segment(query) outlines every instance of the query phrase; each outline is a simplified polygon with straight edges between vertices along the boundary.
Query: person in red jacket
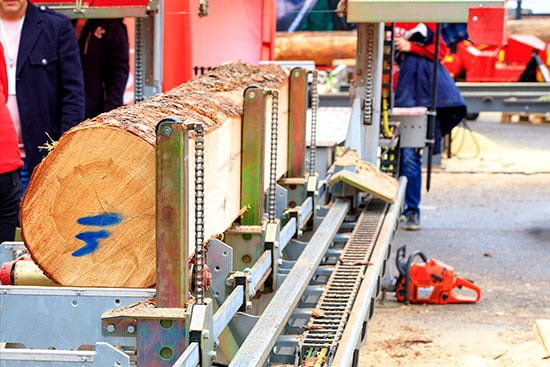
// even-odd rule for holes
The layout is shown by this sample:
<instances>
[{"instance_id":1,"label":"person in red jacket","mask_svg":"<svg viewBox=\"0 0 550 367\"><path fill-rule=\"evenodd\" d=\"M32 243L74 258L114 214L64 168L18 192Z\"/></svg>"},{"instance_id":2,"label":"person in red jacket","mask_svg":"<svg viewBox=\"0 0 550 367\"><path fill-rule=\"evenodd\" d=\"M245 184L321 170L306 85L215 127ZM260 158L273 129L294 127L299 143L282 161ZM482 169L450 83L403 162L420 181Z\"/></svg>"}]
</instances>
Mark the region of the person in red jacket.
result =
<instances>
[{"instance_id":1,"label":"person in red jacket","mask_svg":"<svg viewBox=\"0 0 550 367\"><path fill-rule=\"evenodd\" d=\"M8 79L3 47L0 42L0 243L14 240L19 214L20 194L22 189L22 185L20 175L20 170L23 165L20 153L17 134L15 128L12 118L6 104L8 96Z\"/></svg>"},{"instance_id":2,"label":"person in red jacket","mask_svg":"<svg viewBox=\"0 0 550 367\"><path fill-rule=\"evenodd\" d=\"M395 46L398 53L399 72L395 89L394 102L394 107L426 107L430 109L435 107L436 116L435 121L435 131L434 154L440 153L442 136L446 135L459 123L465 118L467 110L465 101L451 76L443 66L438 62L437 68L437 83L436 106L432 106L432 95L433 64L435 57L435 43L436 23L395 23ZM400 175L405 176L407 181L404 210L405 221L404 228L408 230L420 230L420 209L422 170L422 149L412 148L401 148L400 169ZM448 48L441 37L439 41L438 61L442 60L448 52Z\"/></svg>"}]
</instances>

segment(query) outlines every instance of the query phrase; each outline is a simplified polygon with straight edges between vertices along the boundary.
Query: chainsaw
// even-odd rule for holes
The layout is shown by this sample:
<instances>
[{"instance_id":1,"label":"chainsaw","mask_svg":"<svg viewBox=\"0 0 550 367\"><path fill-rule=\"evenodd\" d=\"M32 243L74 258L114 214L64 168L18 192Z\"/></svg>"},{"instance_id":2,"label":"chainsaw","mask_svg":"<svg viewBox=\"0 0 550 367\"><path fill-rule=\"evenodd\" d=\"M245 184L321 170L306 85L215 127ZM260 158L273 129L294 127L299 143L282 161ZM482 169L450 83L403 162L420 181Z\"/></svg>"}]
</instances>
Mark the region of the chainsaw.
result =
<instances>
[{"instance_id":1,"label":"chainsaw","mask_svg":"<svg viewBox=\"0 0 550 367\"><path fill-rule=\"evenodd\" d=\"M406 303L424 303L437 304L460 303L474 303L480 300L481 294L481 289L471 281L455 275L454 269L450 266L440 261L433 259L428 260L426 256L420 251L414 251L406 260L406 246L402 246L397 250L396 257L396 263L399 273L396 289L396 294L398 301ZM475 292L476 296L469 296L457 295L453 290L465 288ZM414 262L417 256L421 258L424 263Z\"/></svg>"}]
</instances>

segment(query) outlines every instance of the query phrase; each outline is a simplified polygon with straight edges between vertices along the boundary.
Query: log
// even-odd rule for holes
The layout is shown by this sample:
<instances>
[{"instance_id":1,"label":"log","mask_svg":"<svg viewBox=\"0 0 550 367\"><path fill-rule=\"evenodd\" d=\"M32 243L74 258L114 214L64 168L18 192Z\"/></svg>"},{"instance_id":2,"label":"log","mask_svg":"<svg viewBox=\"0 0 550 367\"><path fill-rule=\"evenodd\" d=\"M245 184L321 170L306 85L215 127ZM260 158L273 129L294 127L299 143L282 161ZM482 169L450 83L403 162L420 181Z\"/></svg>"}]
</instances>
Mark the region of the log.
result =
<instances>
[{"instance_id":1,"label":"log","mask_svg":"<svg viewBox=\"0 0 550 367\"><path fill-rule=\"evenodd\" d=\"M316 66L333 66L334 59L356 59L357 35L355 31L335 31L333 32L294 32L290 33L284 32L277 32L275 36L274 49L274 59L279 61L314 60Z\"/></svg>"},{"instance_id":2,"label":"log","mask_svg":"<svg viewBox=\"0 0 550 367\"><path fill-rule=\"evenodd\" d=\"M285 143L288 117L288 69L275 65L265 65L257 67L242 63L232 63L219 66L207 74L164 93L156 95L138 104L125 106L82 122L65 133L34 172L21 205L21 222L22 236L33 260L50 279L63 286L122 287L152 287L156 281L155 194L155 127L160 120L169 116L177 116L185 123L203 122L205 129L205 219L204 234L206 239L227 229L237 218L240 209L240 179L241 121L244 89L251 84L278 89L280 94L279 113L279 140ZM279 143L277 175L282 176L286 171L287 145ZM188 182L190 200L194 200L194 181ZM189 241L194 240L194 232L189 232Z\"/></svg>"},{"instance_id":3,"label":"log","mask_svg":"<svg viewBox=\"0 0 550 367\"><path fill-rule=\"evenodd\" d=\"M507 24L507 31L509 35L516 34L524 34L533 35L539 38L546 43L550 43L550 23L547 18L535 18L529 17L520 20L512 19L508 19Z\"/></svg>"},{"instance_id":4,"label":"log","mask_svg":"<svg viewBox=\"0 0 550 367\"><path fill-rule=\"evenodd\" d=\"M276 32L274 44L274 59L280 61L313 60L317 66L334 66L333 62L338 59L356 59L357 37L356 31L308 31L302 32ZM520 20L512 19L507 19L507 31L508 35L517 34L528 34L536 36L546 43L550 43L550 23L547 18L543 17L538 18L534 17L529 17Z\"/></svg>"}]
</instances>

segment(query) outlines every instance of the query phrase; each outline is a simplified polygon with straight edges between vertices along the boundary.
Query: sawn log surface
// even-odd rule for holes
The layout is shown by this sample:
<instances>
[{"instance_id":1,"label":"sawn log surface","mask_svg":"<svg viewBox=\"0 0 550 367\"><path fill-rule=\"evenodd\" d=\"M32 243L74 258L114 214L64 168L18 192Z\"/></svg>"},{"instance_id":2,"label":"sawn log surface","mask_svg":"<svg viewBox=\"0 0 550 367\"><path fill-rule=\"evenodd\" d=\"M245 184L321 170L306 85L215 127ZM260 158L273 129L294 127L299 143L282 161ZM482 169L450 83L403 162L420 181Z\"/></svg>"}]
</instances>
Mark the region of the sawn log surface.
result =
<instances>
[{"instance_id":1,"label":"sawn log surface","mask_svg":"<svg viewBox=\"0 0 550 367\"><path fill-rule=\"evenodd\" d=\"M197 79L133 105L124 106L82 122L64 134L33 173L21 206L21 226L23 239L33 259L46 275L63 286L123 287L152 287L156 280L155 203L155 129L158 122L168 116L177 116L185 123L203 122L205 129L205 238L225 230L236 218L239 208L241 121L244 88L253 84L281 90L281 99L288 98L288 70L276 65L264 65L255 67L242 63L223 64ZM281 106L280 121L288 121L286 103ZM286 160L286 144L280 144L282 157ZM280 129L286 132L286 125L280 122Z\"/></svg>"}]
</instances>

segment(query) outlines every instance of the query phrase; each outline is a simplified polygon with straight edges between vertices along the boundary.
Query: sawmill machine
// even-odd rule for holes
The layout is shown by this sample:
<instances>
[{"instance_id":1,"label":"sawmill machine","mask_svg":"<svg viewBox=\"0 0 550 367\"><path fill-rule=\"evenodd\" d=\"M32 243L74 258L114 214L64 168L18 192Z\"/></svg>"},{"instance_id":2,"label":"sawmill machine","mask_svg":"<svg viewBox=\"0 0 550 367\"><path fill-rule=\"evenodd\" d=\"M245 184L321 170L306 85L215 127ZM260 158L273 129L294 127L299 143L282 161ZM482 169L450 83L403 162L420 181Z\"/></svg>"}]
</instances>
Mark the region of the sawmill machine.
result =
<instances>
[{"instance_id":1,"label":"sawmill machine","mask_svg":"<svg viewBox=\"0 0 550 367\"><path fill-rule=\"evenodd\" d=\"M316 145L317 115L326 112L318 103L315 71L297 67L289 70L288 96L276 90L252 84L244 90L241 126L241 186L237 189L243 213L233 213L238 219L220 236L206 239L204 229L204 207L210 196L203 180L208 163L203 124L182 122L177 115L159 120L156 130L156 284L154 288L103 288L44 285L44 275L28 276L17 268L27 250L22 242L7 242L0 245L0 264L11 263L7 284L0 285L0 367L95 366L236 366L360 366L359 351L364 343L384 277L388 276L388 262L404 199L405 179L397 180L378 170L380 151L384 22L403 21L432 21L465 22L470 9L504 5L504 1L417 1L407 9L398 1L347 0L347 19L358 24L357 76L347 137L343 143L321 148ZM287 156L285 175L277 176L278 153L282 146ZM277 134L281 125L288 127L286 139ZM425 135L414 139L412 144L426 144ZM194 181L193 191L182 183ZM281 119L280 106L287 108ZM217 186L225 185L221 177Z\"/></svg>"}]
</instances>

